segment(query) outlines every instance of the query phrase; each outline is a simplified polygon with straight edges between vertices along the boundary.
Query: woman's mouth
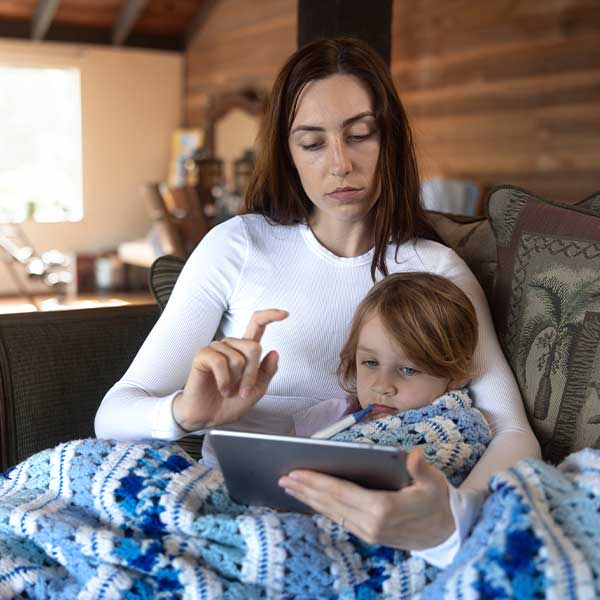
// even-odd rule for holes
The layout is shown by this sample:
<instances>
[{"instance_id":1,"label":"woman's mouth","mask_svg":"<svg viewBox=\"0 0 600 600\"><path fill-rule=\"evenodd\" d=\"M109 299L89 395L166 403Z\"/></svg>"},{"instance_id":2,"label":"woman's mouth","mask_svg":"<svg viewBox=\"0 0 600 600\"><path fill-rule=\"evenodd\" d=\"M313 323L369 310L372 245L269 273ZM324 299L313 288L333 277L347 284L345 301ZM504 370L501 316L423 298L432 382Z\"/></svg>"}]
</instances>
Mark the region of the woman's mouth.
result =
<instances>
[{"instance_id":1,"label":"woman's mouth","mask_svg":"<svg viewBox=\"0 0 600 600\"><path fill-rule=\"evenodd\" d=\"M362 188L355 188L347 186L348 187L340 187L329 193L327 195L340 200L347 200L352 199L359 195L362 191Z\"/></svg>"}]
</instances>

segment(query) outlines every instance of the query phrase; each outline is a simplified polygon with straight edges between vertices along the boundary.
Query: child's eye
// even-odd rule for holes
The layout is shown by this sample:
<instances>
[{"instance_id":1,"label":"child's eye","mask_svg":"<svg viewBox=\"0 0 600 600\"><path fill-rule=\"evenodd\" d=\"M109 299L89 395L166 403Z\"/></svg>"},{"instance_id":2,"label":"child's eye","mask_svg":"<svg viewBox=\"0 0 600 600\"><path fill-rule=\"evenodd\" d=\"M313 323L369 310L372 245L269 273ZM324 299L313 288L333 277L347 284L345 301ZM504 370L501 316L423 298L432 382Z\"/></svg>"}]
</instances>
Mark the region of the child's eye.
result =
<instances>
[{"instance_id":1,"label":"child's eye","mask_svg":"<svg viewBox=\"0 0 600 600\"><path fill-rule=\"evenodd\" d=\"M369 368L372 368L378 366L378 362L374 360L367 360L361 363Z\"/></svg>"},{"instance_id":2,"label":"child's eye","mask_svg":"<svg viewBox=\"0 0 600 600\"><path fill-rule=\"evenodd\" d=\"M400 369L403 374L410 376L415 374L416 372L417 374L417 370L411 367L403 367Z\"/></svg>"}]
</instances>

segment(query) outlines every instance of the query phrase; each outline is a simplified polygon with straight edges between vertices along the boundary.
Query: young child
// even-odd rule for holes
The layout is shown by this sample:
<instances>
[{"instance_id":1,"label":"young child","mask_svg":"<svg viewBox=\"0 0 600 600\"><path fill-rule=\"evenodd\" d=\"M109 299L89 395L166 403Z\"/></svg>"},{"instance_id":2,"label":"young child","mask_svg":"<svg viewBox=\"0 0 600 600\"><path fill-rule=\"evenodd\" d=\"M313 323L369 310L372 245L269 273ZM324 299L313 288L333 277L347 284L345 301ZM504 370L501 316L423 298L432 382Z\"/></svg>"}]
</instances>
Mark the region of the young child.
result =
<instances>
[{"instance_id":1,"label":"young child","mask_svg":"<svg viewBox=\"0 0 600 600\"><path fill-rule=\"evenodd\" d=\"M341 385L349 394L347 398L327 400L294 417L296 435L322 437L319 432L343 417L360 409L374 405L367 418L377 418L384 414L417 409L431 404L437 399L454 390L459 390L462 396L468 395L465 387L471 377L472 359L477 342L478 330L475 310L467 296L450 280L430 273L420 272L405 272L389 275L373 287L357 308L344 346L341 351L338 375Z\"/></svg>"},{"instance_id":2,"label":"young child","mask_svg":"<svg viewBox=\"0 0 600 600\"><path fill-rule=\"evenodd\" d=\"M337 374L341 385L348 395L318 401L310 407L291 415L289 434L305 437L331 438L345 425L336 426L341 419L372 405L368 419L379 418L386 414L402 412L427 406L452 391L466 407L471 408L471 401L464 387L470 379L473 356L477 342L478 328L475 310L467 296L451 280L426 272L403 272L389 275L375 285L357 307L340 358ZM234 349L242 349L242 341L231 340L232 349L219 341L206 348L208 367L222 380L223 360L215 360L218 353L233 354ZM252 338L256 348L265 329L272 321L286 319L286 311L269 310L263 312L261 325L256 325L258 313L254 314L245 337ZM218 468L218 462L211 445L205 440L201 461L208 466ZM230 366L230 381L242 377L242 367ZM354 423L353 418L345 418L346 427ZM360 429L354 429L351 435L359 435ZM263 363L269 361L268 354ZM395 421L390 427L398 425Z\"/></svg>"}]
</instances>

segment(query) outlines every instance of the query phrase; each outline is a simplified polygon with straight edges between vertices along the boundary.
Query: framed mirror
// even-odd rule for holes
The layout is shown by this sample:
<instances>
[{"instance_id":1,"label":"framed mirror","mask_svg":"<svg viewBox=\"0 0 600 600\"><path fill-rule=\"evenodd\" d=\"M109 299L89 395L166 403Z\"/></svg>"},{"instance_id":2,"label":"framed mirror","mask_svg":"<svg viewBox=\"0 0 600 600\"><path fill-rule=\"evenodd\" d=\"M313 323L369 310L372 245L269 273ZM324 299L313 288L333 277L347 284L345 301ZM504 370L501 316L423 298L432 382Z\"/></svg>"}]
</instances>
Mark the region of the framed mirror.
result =
<instances>
[{"instance_id":1,"label":"framed mirror","mask_svg":"<svg viewBox=\"0 0 600 600\"><path fill-rule=\"evenodd\" d=\"M204 209L212 224L236 214L240 210L254 164L254 154L256 139L267 104L267 92L253 85L245 85L235 90L216 95L209 100L203 127L205 136L204 145L194 155L190 165L193 170L192 181L197 190Z\"/></svg>"},{"instance_id":2,"label":"framed mirror","mask_svg":"<svg viewBox=\"0 0 600 600\"><path fill-rule=\"evenodd\" d=\"M255 86L245 85L239 89L218 95L211 99L206 112L204 156L223 161L223 176L226 184L234 187L235 163L245 157L248 161L252 159L257 135L259 130L261 121L266 109L268 95L266 91Z\"/></svg>"}]
</instances>

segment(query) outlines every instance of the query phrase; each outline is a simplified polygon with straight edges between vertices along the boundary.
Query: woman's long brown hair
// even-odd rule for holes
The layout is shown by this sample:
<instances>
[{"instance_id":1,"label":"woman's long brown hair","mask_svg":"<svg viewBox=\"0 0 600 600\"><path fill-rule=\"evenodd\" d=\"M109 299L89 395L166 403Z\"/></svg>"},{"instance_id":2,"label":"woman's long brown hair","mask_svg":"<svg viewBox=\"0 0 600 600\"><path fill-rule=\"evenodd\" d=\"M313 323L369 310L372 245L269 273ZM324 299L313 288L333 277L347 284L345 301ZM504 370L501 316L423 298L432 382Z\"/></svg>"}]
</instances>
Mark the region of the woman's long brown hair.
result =
<instances>
[{"instance_id":1,"label":"woman's long brown hair","mask_svg":"<svg viewBox=\"0 0 600 600\"><path fill-rule=\"evenodd\" d=\"M388 245L392 243L397 246L416 237L440 240L427 220L420 202L420 182L411 129L387 67L378 54L362 41L349 38L318 40L300 49L289 58L276 79L259 135L257 160L246 195L245 206L247 211L261 214L274 223L285 225L308 221L313 205L303 188L290 153L288 138L301 92L310 81L322 79L338 74L351 75L360 80L370 92L380 136L380 149L378 171L381 182L381 194L374 207L373 221L375 249L370 273L374 281L377 269L384 275L388 274L386 259Z\"/></svg>"}]
</instances>

